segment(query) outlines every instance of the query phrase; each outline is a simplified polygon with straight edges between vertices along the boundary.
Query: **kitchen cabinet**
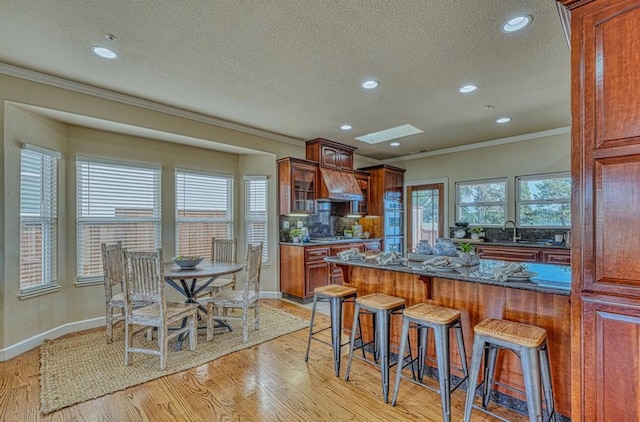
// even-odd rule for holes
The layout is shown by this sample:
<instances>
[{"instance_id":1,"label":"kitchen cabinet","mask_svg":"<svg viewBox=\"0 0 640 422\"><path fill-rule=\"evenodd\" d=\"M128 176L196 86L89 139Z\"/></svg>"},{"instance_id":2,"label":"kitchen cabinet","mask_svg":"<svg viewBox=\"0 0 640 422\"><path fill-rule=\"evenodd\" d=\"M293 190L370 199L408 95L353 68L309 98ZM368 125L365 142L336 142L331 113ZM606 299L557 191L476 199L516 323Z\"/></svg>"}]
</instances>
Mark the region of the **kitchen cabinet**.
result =
<instances>
[{"instance_id":1,"label":"kitchen cabinet","mask_svg":"<svg viewBox=\"0 0 640 422\"><path fill-rule=\"evenodd\" d=\"M404 203L403 199L404 169L386 165L380 165L358 169L369 173L369 218L363 218L360 222L363 226L363 230L370 232L373 237L383 237L383 248L386 253L392 251L403 254L404 248Z\"/></svg>"},{"instance_id":2,"label":"kitchen cabinet","mask_svg":"<svg viewBox=\"0 0 640 422\"><path fill-rule=\"evenodd\" d=\"M475 244L476 254L481 254L481 258L486 259L493 259L506 261L523 262L531 262L552 264L561 265L570 265L570 250L565 249L551 248L524 247L510 246L503 246L485 245Z\"/></svg>"},{"instance_id":3,"label":"kitchen cabinet","mask_svg":"<svg viewBox=\"0 0 640 422\"><path fill-rule=\"evenodd\" d=\"M533 248L493 246L480 246L476 245L476 254L478 254L484 259L493 259L506 261L529 262L539 262L540 250Z\"/></svg>"},{"instance_id":4,"label":"kitchen cabinet","mask_svg":"<svg viewBox=\"0 0 640 422\"><path fill-rule=\"evenodd\" d=\"M311 140L306 142L306 159L318 162L321 167L337 170L353 170L353 153L356 148L341 144L336 142L321 138Z\"/></svg>"},{"instance_id":5,"label":"kitchen cabinet","mask_svg":"<svg viewBox=\"0 0 640 422\"><path fill-rule=\"evenodd\" d=\"M548 249L542 251L542 253L540 262L549 264L566 265L570 265L571 261L570 250Z\"/></svg>"},{"instance_id":6,"label":"kitchen cabinet","mask_svg":"<svg viewBox=\"0 0 640 422\"><path fill-rule=\"evenodd\" d=\"M640 85L636 70L640 65L640 8L637 0L560 0L570 11L571 20L572 116L572 297L572 421L610 421L637 420L640 410L638 381L640 374L640 262L637 258L639 242L629 229L640 225L640 215L637 211L640 198L637 182L640 178Z\"/></svg>"},{"instance_id":7,"label":"kitchen cabinet","mask_svg":"<svg viewBox=\"0 0 640 422\"><path fill-rule=\"evenodd\" d=\"M317 164L304 160L288 157L277 160L278 170L279 208L279 215L298 214L316 214L316 196L318 172Z\"/></svg>"},{"instance_id":8,"label":"kitchen cabinet","mask_svg":"<svg viewBox=\"0 0 640 422\"><path fill-rule=\"evenodd\" d=\"M280 245L280 289L284 297L298 301L307 302L312 300L315 288L331 284L342 284L343 275L341 270L334 265L324 261L325 257L334 255L344 250L355 248L362 252L380 250L380 240L364 241L324 245L310 244L298 245Z\"/></svg>"}]
</instances>

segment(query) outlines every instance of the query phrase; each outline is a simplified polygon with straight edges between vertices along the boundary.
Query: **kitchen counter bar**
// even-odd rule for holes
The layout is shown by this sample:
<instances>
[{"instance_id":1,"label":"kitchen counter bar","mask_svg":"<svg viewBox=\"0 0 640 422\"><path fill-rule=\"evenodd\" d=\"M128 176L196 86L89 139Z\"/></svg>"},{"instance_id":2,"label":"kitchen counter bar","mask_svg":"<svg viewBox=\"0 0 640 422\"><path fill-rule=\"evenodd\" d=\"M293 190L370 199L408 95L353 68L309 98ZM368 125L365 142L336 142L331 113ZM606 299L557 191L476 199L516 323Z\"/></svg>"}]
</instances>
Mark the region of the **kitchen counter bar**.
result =
<instances>
[{"instance_id":1,"label":"kitchen counter bar","mask_svg":"<svg viewBox=\"0 0 640 422\"><path fill-rule=\"evenodd\" d=\"M534 263L520 263L527 270L539 274L528 281L499 281L490 277L491 269L506 262L505 261L480 259L480 265L470 267L463 266L451 272L440 272L430 271L422 268L422 262L410 261L408 266L400 265L388 265L384 266L373 262L363 260L343 261L335 257L326 257L326 261L345 266L360 266L375 269L401 272L425 276L456 280L531 291L569 296L571 289L571 268L566 266Z\"/></svg>"},{"instance_id":2,"label":"kitchen counter bar","mask_svg":"<svg viewBox=\"0 0 640 422\"><path fill-rule=\"evenodd\" d=\"M571 411L570 372L571 368L570 335L570 267L545 264L523 264L530 270L540 274L530 282L502 282L472 275L479 269L484 273L504 261L482 260L479 267L464 267L452 273L441 273L423 270L419 261L408 266L383 266L362 261L342 261L333 256L326 259L342 269L344 285L356 288L359 296L375 293L381 293L404 298L407 307L426 301L437 305L460 310L462 314L462 323L468 363L470 363L473 340L473 327L486 318L499 318L539 326L546 330L548 338L550 362L556 409L562 415L570 417ZM513 353L504 353L496 366L496 381L510 388L497 385L499 401L504 405L526 413L525 396L510 389L524 390L520 360ZM401 329L401 317L393 316L391 324L391 351L397 354ZM460 361L457 348L453 343L451 353L452 374L460 376ZM353 306L345 306L343 329L349 334L353 318ZM371 324L363 319L363 335L366 342L372 339ZM434 345L431 341L428 347L428 356L435 358ZM415 349L418 340L413 332L411 342ZM418 350L413 350L415 357Z\"/></svg>"}]
</instances>

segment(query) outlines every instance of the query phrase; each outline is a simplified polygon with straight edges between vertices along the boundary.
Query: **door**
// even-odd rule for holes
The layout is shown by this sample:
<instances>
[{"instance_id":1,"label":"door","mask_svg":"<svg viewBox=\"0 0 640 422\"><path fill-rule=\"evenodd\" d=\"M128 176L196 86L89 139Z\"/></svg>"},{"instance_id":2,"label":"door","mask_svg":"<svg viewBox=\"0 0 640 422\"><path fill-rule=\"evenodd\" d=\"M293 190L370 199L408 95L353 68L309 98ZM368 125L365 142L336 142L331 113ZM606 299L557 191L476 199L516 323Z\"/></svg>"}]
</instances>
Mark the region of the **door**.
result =
<instances>
[{"instance_id":1,"label":"door","mask_svg":"<svg viewBox=\"0 0 640 422\"><path fill-rule=\"evenodd\" d=\"M434 246L437 238L444 236L444 183L438 183L436 184L427 184L407 187L407 210L409 210L407 218L407 230L408 234L407 245L410 250L415 250L420 240L427 240L431 246Z\"/></svg>"}]
</instances>

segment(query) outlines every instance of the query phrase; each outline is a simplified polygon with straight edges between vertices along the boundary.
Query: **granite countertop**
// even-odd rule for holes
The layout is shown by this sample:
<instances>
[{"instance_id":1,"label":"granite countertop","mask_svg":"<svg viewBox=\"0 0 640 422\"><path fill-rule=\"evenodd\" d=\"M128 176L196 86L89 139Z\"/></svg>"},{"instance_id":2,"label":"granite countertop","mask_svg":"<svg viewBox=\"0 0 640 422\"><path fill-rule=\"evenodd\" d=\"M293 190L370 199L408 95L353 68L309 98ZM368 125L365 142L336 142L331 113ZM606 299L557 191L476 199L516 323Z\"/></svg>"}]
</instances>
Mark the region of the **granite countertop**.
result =
<instances>
[{"instance_id":1,"label":"granite countertop","mask_svg":"<svg viewBox=\"0 0 640 422\"><path fill-rule=\"evenodd\" d=\"M453 244L458 244L467 242L475 246L500 246L519 247L536 248L555 249L570 250L570 246L567 246L563 244L555 244L551 242L546 242L542 241L538 242L534 241L519 241L515 242L511 241L491 240L487 241L476 241L464 238L452 238Z\"/></svg>"},{"instance_id":2,"label":"granite countertop","mask_svg":"<svg viewBox=\"0 0 640 422\"><path fill-rule=\"evenodd\" d=\"M323 240L313 239L308 242L300 242L296 243L292 242L285 242L281 241L279 245L298 246L306 247L315 246L328 245L337 244L360 243L376 241L382 241L382 238L343 238L339 239L327 239Z\"/></svg>"},{"instance_id":3,"label":"granite countertop","mask_svg":"<svg viewBox=\"0 0 640 422\"><path fill-rule=\"evenodd\" d=\"M335 257L326 257L326 261L343 265L358 266L383 270L395 271L448 279L458 280L498 286L560 295L569 296L571 291L571 268L566 266L549 264L531 263L521 263L526 270L539 274L528 281L498 281L491 277L491 269L499 265L504 265L508 262L498 260L480 259L480 264L473 266L462 266L450 272L433 271L422 268L422 261L408 261L408 265L380 265L372 261L358 260L343 261Z\"/></svg>"}]
</instances>

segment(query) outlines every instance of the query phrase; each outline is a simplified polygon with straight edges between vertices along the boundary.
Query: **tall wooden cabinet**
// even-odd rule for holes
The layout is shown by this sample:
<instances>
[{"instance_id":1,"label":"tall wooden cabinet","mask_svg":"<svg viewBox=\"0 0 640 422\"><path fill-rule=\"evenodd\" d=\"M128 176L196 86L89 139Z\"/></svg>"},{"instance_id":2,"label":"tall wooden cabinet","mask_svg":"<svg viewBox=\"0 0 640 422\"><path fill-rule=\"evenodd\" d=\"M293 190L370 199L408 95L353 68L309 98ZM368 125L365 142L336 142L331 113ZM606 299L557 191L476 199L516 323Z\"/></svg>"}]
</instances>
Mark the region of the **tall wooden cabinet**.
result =
<instances>
[{"instance_id":1,"label":"tall wooden cabinet","mask_svg":"<svg viewBox=\"0 0 640 422\"><path fill-rule=\"evenodd\" d=\"M572 421L636 421L640 416L640 260L640 237L635 234L635 229L640 226L640 83L640 0L560 0L571 12L572 100L572 267Z\"/></svg>"},{"instance_id":2,"label":"tall wooden cabinet","mask_svg":"<svg viewBox=\"0 0 640 422\"><path fill-rule=\"evenodd\" d=\"M373 237L383 237L383 249L387 252L394 251L404 253L404 209L403 194L404 174L407 170L387 165L379 165L358 169L369 173L369 206L368 215L376 217L360 219L364 230L370 232Z\"/></svg>"}]
</instances>

